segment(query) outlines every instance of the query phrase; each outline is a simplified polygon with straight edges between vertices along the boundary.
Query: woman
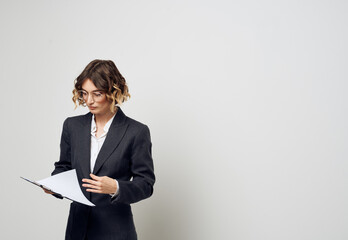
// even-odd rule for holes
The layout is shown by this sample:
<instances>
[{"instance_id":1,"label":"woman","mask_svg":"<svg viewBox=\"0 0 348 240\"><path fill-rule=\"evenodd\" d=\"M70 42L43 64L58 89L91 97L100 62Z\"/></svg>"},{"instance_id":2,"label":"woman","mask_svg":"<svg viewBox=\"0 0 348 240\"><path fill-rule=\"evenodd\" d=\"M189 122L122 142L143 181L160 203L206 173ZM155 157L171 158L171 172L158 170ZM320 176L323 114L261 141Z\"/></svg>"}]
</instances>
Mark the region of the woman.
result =
<instances>
[{"instance_id":1,"label":"woman","mask_svg":"<svg viewBox=\"0 0 348 240\"><path fill-rule=\"evenodd\" d=\"M55 168L52 175L76 168L77 175L83 192L88 199L97 206L91 207L74 202L71 203L67 226L65 239L80 240L104 240L138 239L134 224L130 204L152 196L155 179L151 149L150 133L147 126L126 116L118 105L130 98L125 80L112 61L100 60L95 60L88 64L75 81L75 87L73 91L73 99L76 110L77 105L87 106L90 112L86 114L68 118L64 121L60 146L60 159L55 164Z\"/></svg>"}]
</instances>

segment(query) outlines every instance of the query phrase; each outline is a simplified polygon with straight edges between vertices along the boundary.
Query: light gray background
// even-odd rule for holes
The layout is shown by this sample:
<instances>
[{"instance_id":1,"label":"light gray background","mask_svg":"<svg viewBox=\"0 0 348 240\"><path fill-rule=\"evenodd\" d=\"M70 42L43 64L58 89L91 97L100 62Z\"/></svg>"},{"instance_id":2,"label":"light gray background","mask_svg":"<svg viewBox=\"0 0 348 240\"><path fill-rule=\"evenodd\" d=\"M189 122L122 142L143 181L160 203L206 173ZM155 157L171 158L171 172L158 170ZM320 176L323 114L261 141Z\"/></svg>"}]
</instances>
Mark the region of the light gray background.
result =
<instances>
[{"instance_id":1,"label":"light gray background","mask_svg":"<svg viewBox=\"0 0 348 240\"><path fill-rule=\"evenodd\" d=\"M151 130L153 145L153 155L157 180L153 197L133 205L136 226L140 240L176 240L180 239L209 240L216 239L257 240L348 239L347 150L347 103L348 5L346 1L257 1L52 1L11 1L0 1L1 49L0 59L1 73L1 210L0 239L63 239L69 204L68 200L59 201L45 194L39 189L19 179L20 175L39 180L48 176L59 156L59 144L63 121L66 117L86 113L84 108L73 110L72 95L73 81L90 61L97 58L114 60L122 74L127 79L132 97L122 108L127 115L147 124Z\"/></svg>"}]
</instances>

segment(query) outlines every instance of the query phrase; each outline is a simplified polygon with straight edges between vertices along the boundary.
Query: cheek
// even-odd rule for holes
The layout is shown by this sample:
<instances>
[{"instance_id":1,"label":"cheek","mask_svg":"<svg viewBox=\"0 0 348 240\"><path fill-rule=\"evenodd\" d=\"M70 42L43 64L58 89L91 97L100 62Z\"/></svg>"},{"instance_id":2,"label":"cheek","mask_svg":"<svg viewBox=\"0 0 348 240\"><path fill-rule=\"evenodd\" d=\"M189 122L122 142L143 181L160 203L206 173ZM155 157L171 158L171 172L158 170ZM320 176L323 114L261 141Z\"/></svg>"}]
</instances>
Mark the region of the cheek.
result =
<instances>
[{"instance_id":1,"label":"cheek","mask_svg":"<svg viewBox=\"0 0 348 240\"><path fill-rule=\"evenodd\" d=\"M99 103L101 108L104 109L106 109L110 107L110 103L106 100L104 101Z\"/></svg>"},{"instance_id":2,"label":"cheek","mask_svg":"<svg viewBox=\"0 0 348 240\"><path fill-rule=\"evenodd\" d=\"M99 106L101 107L105 107L106 104L107 106L107 100L105 97L104 99L98 102Z\"/></svg>"}]
</instances>

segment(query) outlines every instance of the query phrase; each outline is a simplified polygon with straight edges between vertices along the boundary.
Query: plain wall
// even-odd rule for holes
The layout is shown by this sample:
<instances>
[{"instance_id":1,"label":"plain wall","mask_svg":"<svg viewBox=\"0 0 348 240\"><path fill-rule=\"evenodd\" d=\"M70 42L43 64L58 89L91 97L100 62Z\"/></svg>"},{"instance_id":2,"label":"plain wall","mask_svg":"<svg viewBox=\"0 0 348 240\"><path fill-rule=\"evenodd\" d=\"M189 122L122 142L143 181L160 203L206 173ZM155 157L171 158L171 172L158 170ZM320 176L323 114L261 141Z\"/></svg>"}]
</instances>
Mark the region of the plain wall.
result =
<instances>
[{"instance_id":1,"label":"plain wall","mask_svg":"<svg viewBox=\"0 0 348 240\"><path fill-rule=\"evenodd\" d=\"M348 5L346 1L329 0L303 1L190 1L48 1L2 0L0 4L1 128L1 209L0 239L63 239L70 201L58 200L18 178L22 176L38 180L49 176L59 156L59 144L63 121L67 117L86 113L87 109L79 107L76 111L71 100L74 80L90 61L97 58L113 60L128 82L132 98L121 107L127 115L148 125L151 131L156 178L154 196L133 205L136 226L140 240L216 240L234 239L239 240L348 239L348 182L347 79Z\"/></svg>"}]
</instances>

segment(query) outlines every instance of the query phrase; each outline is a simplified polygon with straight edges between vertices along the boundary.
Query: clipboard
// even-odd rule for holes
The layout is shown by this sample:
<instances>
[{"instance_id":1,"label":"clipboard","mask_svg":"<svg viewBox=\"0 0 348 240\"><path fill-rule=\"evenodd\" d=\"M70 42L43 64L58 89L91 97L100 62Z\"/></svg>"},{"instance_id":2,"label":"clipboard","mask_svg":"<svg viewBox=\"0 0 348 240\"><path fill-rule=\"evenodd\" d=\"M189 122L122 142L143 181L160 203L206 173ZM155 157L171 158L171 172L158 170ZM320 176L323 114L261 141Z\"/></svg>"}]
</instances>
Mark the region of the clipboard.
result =
<instances>
[{"instance_id":1,"label":"clipboard","mask_svg":"<svg viewBox=\"0 0 348 240\"><path fill-rule=\"evenodd\" d=\"M41 180L37 181L33 181L29 179L24 177L19 177L24 180L33 184L41 188L52 192L54 196L61 199L65 198L69 200L83 204L89 206L95 206L83 193L77 176L76 169L66 171L62 172Z\"/></svg>"},{"instance_id":2,"label":"clipboard","mask_svg":"<svg viewBox=\"0 0 348 240\"><path fill-rule=\"evenodd\" d=\"M66 198L70 200L72 200L68 198L61 195L62 194L57 193L46 187L45 186L38 183L29 179L25 178L21 176L19 177L41 188L52 192L53 193L52 195L60 199Z\"/></svg>"}]
</instances>

